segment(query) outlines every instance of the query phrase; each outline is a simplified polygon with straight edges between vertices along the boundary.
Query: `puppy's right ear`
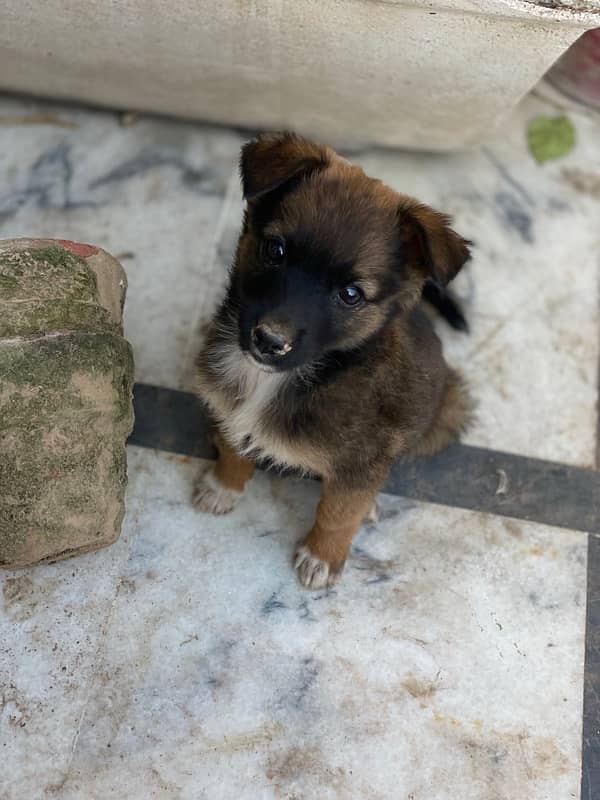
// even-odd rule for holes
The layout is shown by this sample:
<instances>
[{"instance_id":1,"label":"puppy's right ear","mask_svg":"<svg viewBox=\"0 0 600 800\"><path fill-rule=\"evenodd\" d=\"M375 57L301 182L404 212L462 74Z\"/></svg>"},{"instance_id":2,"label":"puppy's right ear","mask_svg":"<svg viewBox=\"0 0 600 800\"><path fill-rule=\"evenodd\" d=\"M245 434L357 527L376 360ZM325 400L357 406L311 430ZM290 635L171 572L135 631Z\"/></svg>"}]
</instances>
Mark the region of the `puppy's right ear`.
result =
<instances>
[{"instance_id":1,"label":"puppy's right ear","mask_svg":"<svg viewBox=\"0 0 600 800\"><path fill-rule=\"evenodd\" d=\"M446 286L457 274L469 258L471 242L464 239L450 227L450 219L436 210L405 196L399 206L400 224L400 237L405 249L407 259L413 262L426 279L432 279L441 286Z\"/></svg>"},{"instance_id":2,"label":"puppy's right ear","mask_svg":"<svg viewBox=\"0 0 600 800\"><path fill-rule=\"evenodd\" d=\"M264 134L244 145L241 152L240 169L244 198L248 200L252 200L278 188L292 179L309 174L325 167L331 160L332 152L326 147L289 132L272 134Z\"/></svg>"}]
</instances>

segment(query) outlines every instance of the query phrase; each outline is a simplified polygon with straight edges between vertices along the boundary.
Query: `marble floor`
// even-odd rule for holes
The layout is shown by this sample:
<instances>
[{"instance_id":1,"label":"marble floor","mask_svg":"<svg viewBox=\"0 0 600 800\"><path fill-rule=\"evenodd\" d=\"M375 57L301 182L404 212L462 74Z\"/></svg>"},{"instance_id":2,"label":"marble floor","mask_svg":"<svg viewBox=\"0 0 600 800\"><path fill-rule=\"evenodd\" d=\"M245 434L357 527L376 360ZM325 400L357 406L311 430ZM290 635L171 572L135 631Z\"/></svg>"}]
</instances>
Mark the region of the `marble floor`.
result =
<instances>
[{"instance_id":1,"label":"marble floor","mask_svg":"<svg viewBox=\"0 0 600 800\"><path fill-rule=\"evenodd\" d=\"M147 798L282 800L563 800L600 798L600 783L581 782L587 596L589 630L588 552L596 534L524 519L411 500L396 494L381 495L380 523L366 526L357 539L343 579L334 589L313 594L300 588L290 567L294 543L307 530L318 498L315 483L260 474L239 507L225 519L201 516L190 505L191 484L200 459L130 445L127 513L121 538L111 548L58 564L3 573L0 625L0 800ZM525 139L526 122L538 114L561 114L563 101L545 91L526 97L508 126L484 147L468 154L432 155L372 150L346 154L393 186L453 215L456 229L476 242L475 257L456 285L470 321L470 336L439 327L449 358L466 372L478 398L478 416L465 444L592 471L597 467L598 272L600 247L600 116L564 103L577 131L577 146L566 158L540 166L529 155ZM192 364L203 327L222 291L243 208L235 166L243 132L143 116L132 121L113 113L0 96L0 238L39 236L94 242L120 258L130 278L125 330L135 350L138 383L188 392L193 382Z\"/></svg>"}]
</instances>

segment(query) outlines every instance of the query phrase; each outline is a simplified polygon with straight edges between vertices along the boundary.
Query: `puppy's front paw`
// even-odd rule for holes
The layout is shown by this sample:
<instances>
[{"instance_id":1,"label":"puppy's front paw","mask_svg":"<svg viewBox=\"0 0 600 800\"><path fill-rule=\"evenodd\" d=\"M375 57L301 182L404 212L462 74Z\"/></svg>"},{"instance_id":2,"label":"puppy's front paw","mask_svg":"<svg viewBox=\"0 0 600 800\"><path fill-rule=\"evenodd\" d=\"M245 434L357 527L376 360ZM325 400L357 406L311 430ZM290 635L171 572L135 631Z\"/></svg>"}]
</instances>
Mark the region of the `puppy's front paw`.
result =
<instances>
[{"instance_id":1,"label":"puppy's front paw","mask_svg":"<svg viewBox=\"0 0 600 800\"><path fill-rule=\"evenodd\" d=\"M294 567L297 571L298 577L302 585L306 588L315 590L333 586L341 574L341 570L334 571L330 563L315 556L311 552L305 545L301 545L295 552Z\"/></svg>"},{"instance_id":2,"label":"puppy's front paw","mask_svg":"<svg viewBox=\"0 0 600 800\"><path fill-rule=\"evenodd\" d=\"M238 502L242 495L241 492L228 488L222 484L216 476L212 467L199 476L194 487L192 499L193 505L200 511L217 515L222 515L231 512Z\"/></svg>"}]
</instances>

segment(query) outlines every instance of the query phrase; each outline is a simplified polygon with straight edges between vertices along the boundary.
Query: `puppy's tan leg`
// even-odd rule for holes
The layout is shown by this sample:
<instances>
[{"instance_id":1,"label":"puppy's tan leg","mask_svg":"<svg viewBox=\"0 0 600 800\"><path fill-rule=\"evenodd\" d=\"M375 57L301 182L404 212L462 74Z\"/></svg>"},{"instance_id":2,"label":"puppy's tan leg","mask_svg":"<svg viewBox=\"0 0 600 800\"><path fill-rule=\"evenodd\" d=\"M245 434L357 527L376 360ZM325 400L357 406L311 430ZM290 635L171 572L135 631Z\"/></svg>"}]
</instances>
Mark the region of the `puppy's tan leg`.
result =
<instances>
[{"instance_id":1,"label":"puppy's tan leg","mask_svg":"<svg viewBox=\"0 0 600 800\"><path fill-rule=\"evenodd\" d=\"M215 514L226 514L233 509L242 495L246 484L253 476L256 466L250 461L240 456L234 449L229 446L219 433L212 438L218 453L216 464L203 471L198 477L194 488L193 501L195 507L204 512Z\"/></svg>"},{"instance_id":2,"label":"puppy's tan leg","mask_svg":"<svg viewBox=\"0 0 600 800\"><path fill-rule=\"evenodd\" d=\"M311 530L296 552L294 565L298 573L299 580L306 588L317 589L333 585L343 570L352 541L375 502L378 489L360 490L350 490L324 482L323 487L315 521Z\"/></svg>"}]
</instances>

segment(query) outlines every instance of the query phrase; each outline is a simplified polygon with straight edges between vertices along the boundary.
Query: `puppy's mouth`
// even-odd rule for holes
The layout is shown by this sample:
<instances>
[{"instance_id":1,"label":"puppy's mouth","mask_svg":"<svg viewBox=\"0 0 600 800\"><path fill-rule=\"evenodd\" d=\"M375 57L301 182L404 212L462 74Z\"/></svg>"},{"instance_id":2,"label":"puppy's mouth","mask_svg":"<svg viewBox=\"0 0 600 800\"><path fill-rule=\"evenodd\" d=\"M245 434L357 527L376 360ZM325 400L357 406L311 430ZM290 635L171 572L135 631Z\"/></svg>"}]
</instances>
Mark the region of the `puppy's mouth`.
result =
<instances>
[{"instance_id":1,"label":"puppy's mouth","mask_svg":"<svg viewBox=\"0 0 600 800\"><path fill-rule=\"evenodd\" d=\"M272 373L285 371L290 368L289 363L286 357L288 353L283 353L280 355L274 355L262 354L251 346L248 351L244 351L244 355L254 366L267 373Z\"/></svg>"}]
</instances>

